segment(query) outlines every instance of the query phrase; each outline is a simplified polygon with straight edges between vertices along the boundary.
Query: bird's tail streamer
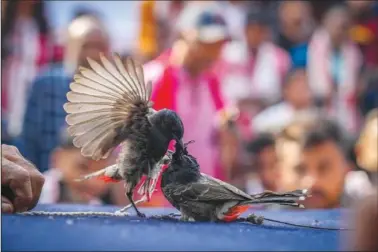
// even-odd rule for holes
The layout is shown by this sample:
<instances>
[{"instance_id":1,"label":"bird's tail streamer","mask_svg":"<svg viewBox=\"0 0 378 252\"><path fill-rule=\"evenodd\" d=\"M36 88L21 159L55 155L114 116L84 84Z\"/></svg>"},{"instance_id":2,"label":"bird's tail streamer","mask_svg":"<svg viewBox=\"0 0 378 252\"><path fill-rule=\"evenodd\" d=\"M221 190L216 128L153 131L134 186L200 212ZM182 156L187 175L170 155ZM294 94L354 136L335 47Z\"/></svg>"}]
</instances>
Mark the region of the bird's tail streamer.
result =
<instances>
[{"instance_id":1,"label":"bird's tail streamer","mask_svg":"<svg viewBox=\"0 0 378 252\"><path fill-rule=\"evenodd\" d=\"M308 197L310 197L309 192L306 188L302 190L297 190L284 193L279 193L268 191L263 192L263 193L251 195L254 198L244 203L247 204L276 204L290 206L295 207L304 208L303 204L298 203L298 201L302 201L306 199Z\"/></svg>"}]
</instances>

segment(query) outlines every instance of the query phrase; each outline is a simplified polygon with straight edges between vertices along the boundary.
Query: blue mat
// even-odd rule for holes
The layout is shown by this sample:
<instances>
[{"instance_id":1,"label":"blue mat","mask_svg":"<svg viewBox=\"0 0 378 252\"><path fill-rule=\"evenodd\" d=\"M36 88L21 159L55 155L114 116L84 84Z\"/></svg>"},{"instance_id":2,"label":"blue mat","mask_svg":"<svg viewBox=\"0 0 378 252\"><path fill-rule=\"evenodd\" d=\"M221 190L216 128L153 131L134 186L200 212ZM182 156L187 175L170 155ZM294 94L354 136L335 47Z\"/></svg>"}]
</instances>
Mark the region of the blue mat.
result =
<instances>
[{"instance_id":1,"label":"blue mat","mask_svg":"<svg viewBox=\"0 0 378 252\"><path fill-rule=\"evenodd\" d=\"M341 250L339 238L340 233L347 233L351 231L331 231L292 227L281 224L266 222L261 226L256 226L251 224L237 223L228 224L218 223L186 223L148 219L140 219L130 210L133 216L125 217L54 217L36 216L2 215L2 251L81 251L86 250L97 251L101 250L112 251L161 250L167 251L172 250L180 251L207 250L217 251L226 250L238 251L255 250L307 251L312 250ZM318 219L318 225L332 227L346 226L341 219L347 214L346 210L338 210L316 211L305 210L303 211L259 211L255 213L270 218L300 224L312 225ZM116 211L116 207L98 207L75 205L40 205L34 210L55 211ZM172 209L141 209L147 215L172 213Z\"/></svg>"}]
</instances>

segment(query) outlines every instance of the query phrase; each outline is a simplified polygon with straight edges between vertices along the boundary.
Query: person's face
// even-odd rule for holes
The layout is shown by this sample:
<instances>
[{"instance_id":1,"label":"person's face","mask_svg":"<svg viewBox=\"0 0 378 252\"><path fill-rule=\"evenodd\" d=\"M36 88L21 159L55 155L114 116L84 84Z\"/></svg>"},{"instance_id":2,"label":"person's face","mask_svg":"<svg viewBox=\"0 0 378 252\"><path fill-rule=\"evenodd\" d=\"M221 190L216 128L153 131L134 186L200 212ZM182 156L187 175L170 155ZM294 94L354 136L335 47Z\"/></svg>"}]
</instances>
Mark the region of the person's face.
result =
<instances>
[{"instance_id":1,"label":"person's face","mask_svg":"<svg viewBox=\"0 0 378 252\"><path fill-rule=\"evenodd\" d=\"M98 197L102 195L110 187L104 182L96 179L86 180L79 183L75 182L74 180L79 178L90 173L97 171L104 168L109 165L109 159L105 160L95 161L89 159L82 156L80 150L75 148L70 149L59 149L54 152L53 157L54 167L60 170L62 174L64 183L66 183L74 187L78 191L94 197Z\"/></svg>"},{"instance_id":2,"label":"person's face","mask_svg":"<svg viewBox=\"0 0 378 252\"><path fill-rule=\"evenodd\" d=\"M251 49L257 49L263 41L267 38L268 34L267 26L266 28L264 25L258 24L249 24L246 28L246 36L248 47Z\"/></svg>"},{"instance_id":3,"label":"person's face","mask_svg":"<svg viewBox=\"0 0 378 252\"><path fill-rule=\"evenodd\" d=\"M195 60L196 67L202 70L205 70L211 67L218 59L222 49L226 41L221 41L214 43L203 43L198 41L194 41L196 42L191 43L189 56L191 53L191 55Z\"/></svg>"},{"instance_id":4,"label":"person's face","mask_svg":"<svg viewBox=\"0 0 378 252\"><path fill-rule=\"evenodd\" d=\"M343 190L345 176L349 169L347 160L346 159L337 145L331 141L327 141L318 145L302 151L301 158L301 163L296 168L299 178L299 184L300 188L309 188L312 196L306 199L304 203L306 208L329 208L338 207L339 205Z\"/></svg>"},{"instance_id":5,"label":"person's face","mask_svg":"<svg viewBox=\"0 0 378 252\"><path fill-rule=\"evenodd\" d=\"M308 84L306 72L303 70L298 70L290 77L288 81L287 86L284 91L285 99L288 102L297 108L305 108L311 105L312 101L312 97L310 89Z\"/></svg>"},{"instance_id":6,"label":"person's face","mask_svg":"<svg viewBox=\"0 0 378 252\"><path fill-rule=\"evenodd\" d=\"M289 39L293 42L299 43L306 39L308 34L310 33L312 28L311 26L312 14L310 9L307 4L300 1L290 1L286 2L283 2L280 13L280 20L282 31L287 37Z\"/></svg>"},{"instance_id":7,"label":"person's face","mask_svg":"<svg viewBox=\"0 0 378 252\"><path fill-rule=\"evenodd\" d=\"M277 148L279 168L282 179L281 180L279 190L286 191L291 191L297 189L297 175L294 169L300 162L300 147L298 142L287 140L279 140L278 143Z\"/></svg>"},{"instance_id":8,"label":"person's face","mask_svg":"<svg viewBox=\"0 0 378 252\"><path fill-rule=\"evenodd\" d=\"M108 38L101 32L96 30L91 32L84 38L84 39L79 56L79 65L83 66L87 66L88 65L87 58L88 57L94 60L99 61L99 57L100 53L108 54L109 50L109 43Z\"/></svg>"},{"instance_id":9,"label":"person's face","mask_svg":"<svg viewBox=\"0 0 378 252\"><path fill-rule=\"evenodd\" d=\"M334 45L335 46L339 46L347 39L349 34L348 34L350 26L349 18L348 14L342 11L336 11L332 14L330 15L326 21L326 28L330 36L331 40Z\"/></svg>"},{"instance_id":10,"label":"person's face","mask_svg":"<svg viewBox=\"0 0 378 252\"><path fill-rule=\"evenodd\" d=\"M277 165L277 156L276 151L274 146L270 146L265 148L259 153L258 158L258 166L260 178L262 182L264 189L269 190L275 191L278 189L278 185L281 178L280 177L280 172Z\"/></svg>"}]
</instances>

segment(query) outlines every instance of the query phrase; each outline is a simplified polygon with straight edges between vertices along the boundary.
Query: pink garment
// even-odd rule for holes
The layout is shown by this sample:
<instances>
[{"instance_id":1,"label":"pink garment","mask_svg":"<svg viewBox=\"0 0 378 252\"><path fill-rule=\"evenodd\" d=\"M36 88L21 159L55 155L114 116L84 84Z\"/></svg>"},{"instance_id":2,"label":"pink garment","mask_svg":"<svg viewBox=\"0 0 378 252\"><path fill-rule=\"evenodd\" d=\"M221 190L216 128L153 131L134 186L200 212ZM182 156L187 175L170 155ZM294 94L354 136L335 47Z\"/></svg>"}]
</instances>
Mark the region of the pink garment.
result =
<instances>
[{"instance_id":1,"label":"pink garment","mask_svg":"<svg viewBox=\"0 0 378 252\"><path fill-rule=\"evenodd\" d=\"M2 68L2 87L3 89L1 94L2 98L1 104L3 112L5 112L8 122L8 133L12 136L16 136L22 131L23 119L26 103L33 79L38 72L40 68L50 60L52 56L50 50L51 46L47 35L40 34L33 20L19 18L16 21L13 31L7 39L12 46L12 53L4 60Z\"/></svg>"},{"instance_id":2,"label":"pink garment","mask_svg":"<svg viewBox=\"0 0 378 252\"><path fill-rule=\"evenodd\" d=\"M335 117L338 122L351 132L356 132L358 129L358 121L355 97L357 84L362 62L362 57L356 45L348 41L343 44L341 48L341 56L343 64L341 74L341 79L339 84L338 82L338 90L337 94L333 96L333 103L329 110L330 115ZM323 29L319 29L314 34L310 42L308 53L308 69L309 84L312 90L317 97L325 98L331 93L334 85L331 75L332 68L331 63L332 52L331 49L331 44L328 33Z\"/></svg>"},{"instance_id":3,"label":"pink garment","mask_svg":"<svg viewBox=\"0 0 378 252\"><path fill-rule=\"evenodd\" d=\"M262 99L269 103L277 102L281 97L281 85L283 80L291 65L290 57L285 51L271 42L264 42L259 48L256 57L252 57L248 51L247 45L243 42L232 42L227 45L223 51L221 59L215 67L215 71L220 77L222 89L222 93L225 98L227 103L235 103L238 99L253 98L257 98Z\"/></svg>"},{"instance_id":4,"label":"pink garment","mask_svg":"<svg viewBox=\"0 0 378 252\"><path fill-rule=\"evenodd\" d=\"M215 122L215 116L218 110L223 107L223 103L220 97L214 96L214 92L219 93L213 88L217 88L213 84L214 76L210 73L203 73L196 79L191 79L184 69L177 67L172 67L168 66L166 60L156 60L148 63L144 67L147 81L151 80L153 84L153 98L158 91L157 87L161 86L163 80L167 70L169 67L174 79L173 87L173 107L169 109L175 110L180 116L185 127L184 142L195 140L195 143L191 144L188 148L191 154L196 157L201 167L201 171L215 177L221 178L221 174L218 161L218 148L212 144L211 138Z\"/></svg>"}]
</instances>

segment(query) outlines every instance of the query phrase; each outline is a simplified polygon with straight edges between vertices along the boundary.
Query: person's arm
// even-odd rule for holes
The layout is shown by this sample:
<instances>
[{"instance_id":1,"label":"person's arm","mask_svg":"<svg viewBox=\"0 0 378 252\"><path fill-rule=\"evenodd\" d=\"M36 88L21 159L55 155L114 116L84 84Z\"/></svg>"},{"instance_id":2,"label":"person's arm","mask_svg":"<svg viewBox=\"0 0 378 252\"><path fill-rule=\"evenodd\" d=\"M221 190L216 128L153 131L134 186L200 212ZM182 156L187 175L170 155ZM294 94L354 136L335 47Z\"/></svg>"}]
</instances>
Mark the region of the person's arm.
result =
<instances>
[{"instance_id":1,"label":"person's arm","mask_svg":"<svg viewBox=\"0 0 378 252\"><path fill-rule=\"evenodd\" d=\"M44 96L46 80L44 77L36 79L32 85L30 95L28 100L24 117L23 129L19 141L19 147L24 156L38 167L40 167L40 162L39 153L41 152L40 147L40 142L42 137L40 133L43 119L43 106L47 106L44 102Z\"/></svg>"}]
</instances>

